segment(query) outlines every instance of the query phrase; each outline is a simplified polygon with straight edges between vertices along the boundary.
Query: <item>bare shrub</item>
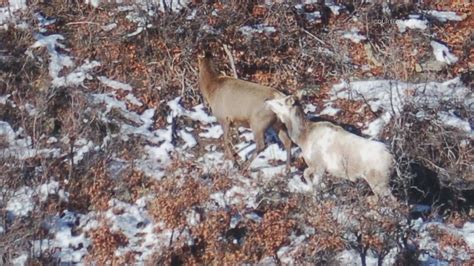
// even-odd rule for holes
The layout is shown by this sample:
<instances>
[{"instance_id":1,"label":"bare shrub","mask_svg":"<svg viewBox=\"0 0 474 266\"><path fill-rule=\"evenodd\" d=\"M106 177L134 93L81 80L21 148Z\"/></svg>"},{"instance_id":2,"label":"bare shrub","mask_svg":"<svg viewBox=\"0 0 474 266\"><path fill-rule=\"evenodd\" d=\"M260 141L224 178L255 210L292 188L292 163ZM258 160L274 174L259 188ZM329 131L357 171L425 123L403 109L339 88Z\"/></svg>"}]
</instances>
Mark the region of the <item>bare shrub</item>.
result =
<instances>
[{"instance_id":1,"label":"bare shrub","mask_svg":"<svg viewBox=\"0 0 474 266\"><path fill-rule=\"evenodd\" d=\"M419 202L430 205L442 207L442 211L449 210L464 210L473 204L472 199L467 197L474 189L474 178L472 164L474 156L473 141L469 134L456 127L443 124L440 117L444 110L456 110L454 116L458 115L462 117L472 117L472 111L461 102L444 102L437 107L423 106L412 104L406 106L393 126L393 150L397 157L398 169L397 187L403 198L410 202Z\"/></svg>"},{"instance_id":2,"label":"bare shrub","mask_svg":"<svg viewBox=\"0 0 474 266\"><path fill-rule=\"evenodd\" d=\"M127 237L121 232L115 232L111 231L110 226L103 225L98 228L91 231L90 233L92 241L93 248L90 253L86 259L90 263L97 263L101 265L105 265L111 262L113 265L123 263L133 263L133 260L127 260L127 255L123 258L116 257L114 254L115 250L120 246L126 245L128 241Z\"/></svg>"},{"instance_id":3,"label":"bare shrub","mask_svg":"<svg viewBox=\"0 0 474 266\"><path fill-rule=\"evenodd\" d=\"M188 178L184 180L170 178L153 185L157 188L157 197L149 204L149 212L156 221L163 221L168 225L174 228L182 228L186 223L186 218L184 213L192 207L207 200L209 196L209 190L208 188L192 178Z\"/></svg>"}]
</instances>

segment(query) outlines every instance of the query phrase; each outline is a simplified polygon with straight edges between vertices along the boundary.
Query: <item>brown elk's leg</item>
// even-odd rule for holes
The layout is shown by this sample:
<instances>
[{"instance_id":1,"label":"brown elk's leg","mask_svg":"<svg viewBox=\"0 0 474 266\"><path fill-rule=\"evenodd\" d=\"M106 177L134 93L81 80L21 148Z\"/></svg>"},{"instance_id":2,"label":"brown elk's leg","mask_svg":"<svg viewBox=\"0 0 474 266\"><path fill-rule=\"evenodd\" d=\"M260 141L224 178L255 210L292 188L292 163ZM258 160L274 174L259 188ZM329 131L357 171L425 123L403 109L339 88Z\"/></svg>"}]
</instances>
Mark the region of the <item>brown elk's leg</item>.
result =
<instances>
[{"instance_id":1,"label":"brown elk's leg","mask_svg":"<svg viewBox=\"0 0 474 266\"><path fill-rule=\"evenodd\" d=\"M223 119L218 122L222 125L223 130L224 144L225 157L228 159L233 160L234 158L232 150L231 140L229 139L230 129L230 121L227 119Z\"/></svg>"},{"instance_id":2,"label":"brown elk's leg","mask_svg":"<svg viewBox=\"0 0 474 266\"><path fill-rule=\"evenodd\" d=\"M269 126L270 123L266 122L268 123L260 122L262 123L254 123L250 125L254 135L254 139L256 143L256 148L250 159L249 159L245 165L245 168L248 168L252 162L258 155L259 153L265 149L265 138L264 140L266 130Z\"/></svg>"},{"instance_id":3,"label":"brown elk's leg","mask_svg":"<svg viewBox=\"0 0 474 266\"><path fill-rule=\"evenodd\" d=\"M283 144L287 154L286 167L286 172L287 174L290 173L291 165L291 152L292 142L288 135L287 131L283 128L280 128L278 135L280 140Z\"/></svg>"}]
</instances>

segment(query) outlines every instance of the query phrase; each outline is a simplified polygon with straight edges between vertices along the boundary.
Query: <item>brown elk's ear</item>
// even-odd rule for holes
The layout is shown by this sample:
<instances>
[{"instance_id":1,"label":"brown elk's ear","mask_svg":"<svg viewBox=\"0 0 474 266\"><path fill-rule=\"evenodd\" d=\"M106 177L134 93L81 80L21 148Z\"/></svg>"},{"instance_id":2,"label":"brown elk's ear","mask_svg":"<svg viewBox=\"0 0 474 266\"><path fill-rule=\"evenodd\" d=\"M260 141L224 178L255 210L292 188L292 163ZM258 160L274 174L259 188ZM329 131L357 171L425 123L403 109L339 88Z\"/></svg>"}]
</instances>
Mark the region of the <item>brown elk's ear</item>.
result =
<instances>
[{"instance_id":1,"label":"brown elk's ear","mask_svg":"<svg viewBox=\"0 0 474 266\"><path fill-rule=\"evenodd\" d=\"M208 51L210 50L205 50L203 54L203 57L206 58L212 58L213 56L212 57L212 52Z\"/></svg>"}]
</instances>

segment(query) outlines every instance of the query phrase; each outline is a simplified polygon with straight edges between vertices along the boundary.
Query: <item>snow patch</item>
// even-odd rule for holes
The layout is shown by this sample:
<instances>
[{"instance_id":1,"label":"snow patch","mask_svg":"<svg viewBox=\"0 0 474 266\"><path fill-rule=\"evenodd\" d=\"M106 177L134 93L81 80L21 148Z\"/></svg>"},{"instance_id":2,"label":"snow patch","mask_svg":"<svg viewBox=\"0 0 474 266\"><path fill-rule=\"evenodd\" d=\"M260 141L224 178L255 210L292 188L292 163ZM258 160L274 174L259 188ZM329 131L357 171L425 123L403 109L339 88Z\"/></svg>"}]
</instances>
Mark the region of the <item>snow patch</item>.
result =
<instances>
[{"instance_id":1,"label":"snow patch","mask_svg":"<svg viewBox=\"0 0 474 266\"><path fill-rule=\"evenodd\" d=\"M73 159L74 164L78 164L83 158L85 154L95 147L94 143L92 141L84 139L79 139L73 144L78 147L79 147L75 152Z\"/></svg>"},{"instance_id":2,"label":"snow patch","mask_svg":"<svg viewBox=\"0 0 474 266\"><path fill-rule=\"evenodd\" d=\"M464 224L465 225L461 228L460 232L464 239L466 243L472 251L473 249L474 251L474 222L468 222Z\"/></svg>"},{"instance_id":3,"label":"snow patch","mask_svg":"<svg viewBox=\"0 0 474 266\"><path fill-rule=\"evenodd\" d=\"M118 90L131 91L132 89L132 87L128 84L123 83L115 80L112 80L104 76L101 76L97 77L100 82L105 85L114 89Z\"/></svg>"},{"instance_id":4,"label":"snow patch","mask_svg":"<svg viewBox=\"0 0 474 266\"><path fill-rule=\"evenodd\" d=\"M275 33L276 31L275 27L266 25L264 24L256 24L258 25L248 26L244 26L239 29L239 30L242 34L246 36L250 36L254 34L268 34Z\"/></svg>"},{"instance_id":5,"label":"snow patch","mask_svg":"<svg viewBox=\"0 0 474 266\"><path fill-rule=\"evenodd\" d=\"M447 46L436 41L431 41L430 44L433 50L434 55L437 61L443 62L448 64L452 64L458 62L458 58L454 55L450 53L449 49Z\"/></svg>"},{"instance_id":6,"label":"snow patch","mask_svg":"<svg viewBox=\"0 0 474 266\"><path fill-rule=\"evenodd\" d=\"M30 47L33 48L46 47L47 50L50 57L49 72L50 76L54 79L58 78L61 70L66 67L73 67L74 64L70 56L58 53L58 49L65 49L65 46L59 42L64 40L64 36L57 34L52 34L47 36L39 33L34 35L36 42Z\"/></svg>"},{"instance_id":7,"label":"snow patch","mask_svg":"<svg viewBox=\"0 0 474 266\"><path fill-rule=\"evenodd\" d=\"M398 116L406 103L411 102L422 104L426 104L428 107L433 108L439 106L440 102L448 100L464 101L467 107L471 105L470 89L465 86L458 77L441 83L433 82L414 84L391 80L355 81L349 83L342 82L333 86L331 90L331 101L341 98L341 99L360 100L367 102L373 112L377 112L381 110L385 113L390 113L390 115L386 114L381 114L381 119L373 123L370 128L366 132L376 139L383 125L389 121L391 117Z\"/></svg>"},{"instance_id":8,"label":"snow patch","mask_svg":"<svg viewBox=\"0 0 474 266\"><path fill-rule=\"evenodd\" d=\"M115 256L120 256L129 252L133 252L138 263L142 263L159 248L169 245L172 234L171 230L167 229L163 230L159 233L157 233L157 225L154 224L150 218L145 208L151 197L139 198L134 204L125 203L116 199L109 200L109 208L105 214L105 217L109 223L111 231L120 231L128 238L128 244L116 250ZM177 231L173 239L180 233Z\"/></svg>"},{"instance_id":9,"label":"snow patch","mask_svg":"<svg viewBox=\"0 0 474 266\"><path fill-rule=\"evenodd\" d=\"M35 193L33 189L29 187L25 186L17 190L8 201L6 206L6 210L11 213L14 217L18 216L20 217L28 215L34 208L34 204L33 197Z\"/></svg>"},{"instance_id":10,"label":"snow patch","mask_svg":"<svg viewBox=\"0 0 474 266\"><path fill-rule=\"evenodd\" d=\"M199 136L205 138L211 138L216 139L220 138L223 134L223 130L221 126L219 125L212 125L214 126L207 127L203 127L204 132L199 133Z\"/></svg>"},{"instance_id":11,"label":"snow patch","mask_svg":"<svg viewBox=\"0 0 474 266\"><path fill-rule=\"evenodd\" d=\"M359 43L362 41L367 39L366 37L360 34L358 29L353 28L354 29L350 29L352 30L348 32L344 32L342 36L343 38L351 40L354 43Z\"/></svg>"},{"instance_id":12,"label":"snow patch","mask_svg":"<svg viewBox=\"0 0 474 266\"><path fill-rule=\"evenodd\" d=\"M8 5L4 7L0 7L0 30L2 25L5 30L9 28L6 24L10 22L16 23L16 18L14 14L16 12L23 9L27 8L27 1L25 0L8 0Z\"/></svg>"},{"instance_id":13,"label":"snow patch","mask_svg":"<svg viewBox=\"0 0 474 266\"><path fill-rule=\"evenodd\" d=\"M7 104L8 100L9 102L8 98L12 95L8 94L7 95L1 96L0 97L0 104L4 104L3 105Z\"/></svg>"},{"instance_id":14,"label":"snow patch","mask_svg":"<svg viewBox=\"0 0 474 266\"><path fill-rule=\"evenodd\" d=\"M141 106L144 104L137 98L132 94L127 94L125 97L126 100L130 103L134 105Z\"/></svg>"},{"instance_id":15,"label":"snow patch","mask_svg":"<svg viewBox=\"0 0 474 266\"><path fill-rule=\"evenodd\" d=\"M304 113L308 114L309 113L315 113L317 109L318 108L314 105L310 103L309 103L305 105L304 108Z\"/></svg>"},{"instance_id":16,"label":"snow patch","mask_svg":"<svg viewBox=\"0 0 474 266\"><path fill-rule=\"evenodd\" d=\"M332 106L332 103L327 103L329 104L325 104L325 108L319 113L319 115L336 116L341 110Z\"/></svg>"},{"instance_id":17,"label":"snow patch","mask_svg":"<svg viewBox=\"0 0 474 266\"><path fill-rule=\"evenodd\" d=\"M387 112L385 112L378 118L374 120L368 124L367 129L363 130L362 133L370 136L373 138L377 138L383 129L390 121L392 117L391 113Z\"/></svg>"},{"instance_id":18,"label":"snow patch","mask_svg":"<svg viewBox=\"0 0 474 266\"><path fill-rule=\"evenodd\" d=\"M89 62L87 59L86 62L82 65L75 69L70 73L64 76L54 78L52 82L53 86L58 87L76 86L83 85L83 83L86 79L91 81L92 77L93 76L89 73L95 68L101 65L100 64L100 63L96 61Z\"/></svg>"},{"instance_id":19,"label":"snow patch","mask_svg":"<svg viewBox=\"0 0 474 266\"><path fill-rule=\"evenodd\" d=\"M49 183L45 183L40 185L37 190L38 190L39 198L41 202L44 202L48 197L50 195L58 194L59 190L60 192L59 186L59 182L55 181L50 181ZM64 193L61 194L64 195Z\"/></svg>"},{"instance_id":20,"label":"snow patch","mask_svg":"<svg viewBox=\"0 0 474 266\"><path fill-rule=\"evenodd\" d=\"M278 258L282 263L284 265L291 265L295 262L293 258L298 254L299 248L303 242L306 238L306 236L304 235L297 236L299 237L292 236L293 240L291 242L288 246L284 246L279 249L276 254Z\"/></svg>"},{"instance_id":21,"label":"snow patch","mask_svg":"<svg viewBox=\"0 0 474 266\"><path fill-rule=\"evenodd\" d=\"M467 133L472 133L472 130L469 122L465 121L453 114L452 110L451 112L439 112L438 115L439 119L444 125L456 128Z\"/></svg>"},{"instance_id":22,"label":"snow patch","mask_svg":"<svg viewBox=\"0 0 474 266\"><path fill-rule=\"evenodd\" d=\"M451 260L455 259L468 260L470 257L469 250L472 250L472 246L468 244L473 242L471 242L474 235L472 229L473 226L471 222L466 223L462 229L458 229L451 225L444 224L439 222L423 222L421 218L412 221L412 227L418 232L419 236L417 240L417 244L420 250L424 250L426 252L418 259L426 261L433 260L432 258L437 258L440 254L442 259ZM434 239L431 232L433 230L442 232L451 235L456 238L460 238L465 239L468 246L467 249L458 248L454 248L449 245L442 245Z\"/></svg>"},{"instance_id":23,"label":"snow patch","mask_svg":"<svg viewBox=\"0 0 474 266\"><path fill-rule=\"evenodd\" d=\"M44 202L48 197L50 195L57 195L63 200L67 201L69 194L62 189L60 189L59 182L53 180L46 183L40 185L34 189L30 187L26 186L21 187L12 194L7 203L6 210L10 212L11 218L18 217L22 217L28 215L35 207L36 202L33 198L38 197L40 202Z\"/></svg>"},{"instance_id":24,"label":"snow patch","mask_svg":"<svg viewBox=\"0 0 474 266\"><path fill-rule=\"evenodd\" d=\"M88 4L89 4L96 8L98 7L101 1L102 0L85 0L85 3Z\"/></svg>"},{"instance_id":25,"label":"snow patch","mask_svg":"<svg viewBox=\"0 0 474 266\"><path fill-rule=\"evenodd\" d=\"M72 229L79 223L78 227L83 227L90 221L90 217L87 215L83 215L67 211L51 217L45 220L43 224L45 229L49 230L49 234L53 235L53 238L49 239L36 240L32 241L33 248L35 257L39 257L41 253L48 252L55 258L59 259L60 264L70 264L83 263L83 259L88 253L87 248L90 246L91 242L86 236L84 231L79 234L72 232Z\"/></svg>"},{"instance_id":26,"label":"snow patch","mask_svg":"<svg viewBox=\"0 0 474 266\"><path fill-rule=\"evenodd\" d=\"M180 103L182 98L181 97L177 97L166 104L170 107L171 111L171 115L167 117L170 119L173 117L183 116L188 117L194 121L198 121L205 124L208 124L216 122L216 118L207 114L204 110L204 105L201 104L194 107L190 110L191 111L185 109Z\"/></svg>"},{"instance_id":27,"label":"snow patch","mask_svg":"<svg viewBox=\"0 0 474 266\"><path fill-rule=\"evenodd\" d=\"M318 11L310 12L305 12L305 10L303 4L298 4L294 6L295 8L298 12L299 13L305 16L306 20L311 23L320 20L322 16L321 14L322 13ZM309 3L313 1L305 1L305 3Z\"/></svg>"},{"instance_id":28,"label":"snow patch","mask_svg":"<svg viewBox=\"0 0 474 266\"><path fill-rule=\"evenodd\" d=\"M333 0L327 0L326 2L325 0L325 5L330 8L331 12L335 15L337 16L338 15L342 12L339 11L344 10L344 7L336 4Z\"/></svg>"},{"instance_id":29,"label":"snow patch","mask_svg":"<svg viewBox=\"0 0 474 266\"><path fill-rule=\"evenodd\" d=\"M192 134L188 133L187 131L183 129L178 132L178 136L186 143L182 146L182 149L187 149L192 148L197 145L197 141L195 139Z\"/></svg>"},{"instance_id":30,"label":"snow patch","mask_svg":"<svg viewBox=\"0 0 474 266\"><path fill-rule=\"evenodd\" d=\"M23 254L17 257L12 259L11 262L12 264L16 266L23 265L27 265L28 255L29 254Z\"/></svg>"},{"instance_id":31,"label":"snow patch","mask_svg":"<svg viewBox=\"0 0 474 266\"><path fill-rule=\"evenodd\" d=\"M416 29L425 30L428 26L428 21L423 19L420 19L416 17L413 18L413 17L406 20L396 20L396 24L400 32L404 32L408 29Z\"/></svg>"},{"instance_id":32,"label":"snow patch","mask_svg":"<svg viewBox=\"0 0 474 266\"><path fill-rule=\"evenodd\" d=\"M174 12L178 12L187 6L190 0L138 0L133 2L137 6L142 10L150 12L157 9L162 12L166 12L166 11L170 10ZM86 0L85 3L90 5L96 8L103 2L110 2L110 0L107 1L103 0ZM129 10L135 6L124 6L130 8L124 10ZM118 3L122 3L122 1L118 1Z\"/></svg>"},{"instance_id":33,"label":"snow patch","mask_svg":"<svg viewBox=\"0 0 474 266\"><path fill-rule=\"evenodd\" d=\"M314 191L314 187L311 181L312 180L307 180L303 181L303 178L301 174L299 175L295 175L291 177L288 182L288 188L290 192L295 193L303 193L312 192ZM293 168L291 172L294 172Z\"/></svg>"},{"instance_id":34,"label":"snow patch","mask_svg":"<svg viewBox=\"0 0 474 266\"><path fill-rule=\"evenodd\" d=\"M461 21L466 17L464 16L460 16L455 13L456 12L450 11L444 11L430 10L424 12L432 16L441 22L454 21Z\"/></svg>"},{"instance_id":35,"label":"snow patch","mask_svg":"<svg viewBox=\"0 0 474 266\"><path fill-rule=\"evenodd\" d=\"M60 150L58 149L40 149L32 148L33 145L31 137L27 136L24 136L23 130L21 127L16 133L7 122L0 121L0 136L6 140L7 145L0 150L0 158L13 158L21 160L32 158L37 156L48 157L58 157Z\"/></svg>"}]
</instances>

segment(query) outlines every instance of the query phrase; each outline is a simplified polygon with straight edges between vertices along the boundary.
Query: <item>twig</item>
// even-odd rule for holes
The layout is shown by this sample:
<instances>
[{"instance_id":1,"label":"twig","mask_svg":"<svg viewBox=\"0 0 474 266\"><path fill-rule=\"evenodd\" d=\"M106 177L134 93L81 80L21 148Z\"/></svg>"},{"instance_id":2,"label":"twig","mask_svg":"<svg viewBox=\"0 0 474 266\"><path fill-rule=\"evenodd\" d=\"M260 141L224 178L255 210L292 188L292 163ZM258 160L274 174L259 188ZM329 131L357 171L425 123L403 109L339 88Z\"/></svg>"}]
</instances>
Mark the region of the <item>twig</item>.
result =
<instances>
[{"instance_id":1,"label":"twig","mask_svg":"<svg viewBox=\"0 0 474 266\"><path fill-rule=\"evenodd\" d=\"M100 24L95 22L85 21L78 21L74 22L71 22L64 24L68 26L71 25L75 25L86 24L90 24L99 26Z\"/></svg>"},{"instance_id":2,"label":"twig","mask_svg":"<svg viewBox=\"0 0 474 266\"><path fill-rule=\"evenodd\" d=\"M72 180L72 176L74 171L74 149L75 137L71 137L70 140L70 145L69 158L70 162L69 169L68 177L69 181Z\"/></svg>"},{"instance_id":3,"label":"twig","mask_svg":"<svg viewBox=\"0 0 474 266\"><path fill-rule=\"evenodd\" d=\"M231 53L226 44L223 45L224 50L226 53L229 59L233 73L233 76L236 78L238 78L235 66L234 59Z\"/></svg>"},{"instance_id":4,"label":"twig","mask_svg":"<svg viewBox=\"0 0 474 266\"><path fill-rule=\"evenodd\" d=\"M357 94L357 96L361 97L365 104L369 107L369 111L376 117L377 117L377 118L381 116L379 115L371 109L371 107L368 101L362 93L356 92Z\"/></svg>"},{"instance_id":5,"label":"twig","mask_svg":"<svg viewBox=\"0 0 474 266\"><path fill-rule=\"evenodd\" d=\"M313 34L308 31L304 29L301 30L310 36L323 45L328 45L325 42Z\"/></svg>"},{"instance_id":6,"label":"twig","mask_svg":"<svg viewBox=\"0 0 474 266\"><path fill-rule=\"evenodd\" d=\"M183 68L183 70L181 76L181 85L182 87L181 96L184 97L185 89L186 88L185 79L186 68Z\"/></svg>"}]
</instances>

